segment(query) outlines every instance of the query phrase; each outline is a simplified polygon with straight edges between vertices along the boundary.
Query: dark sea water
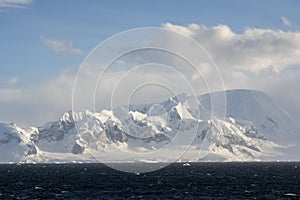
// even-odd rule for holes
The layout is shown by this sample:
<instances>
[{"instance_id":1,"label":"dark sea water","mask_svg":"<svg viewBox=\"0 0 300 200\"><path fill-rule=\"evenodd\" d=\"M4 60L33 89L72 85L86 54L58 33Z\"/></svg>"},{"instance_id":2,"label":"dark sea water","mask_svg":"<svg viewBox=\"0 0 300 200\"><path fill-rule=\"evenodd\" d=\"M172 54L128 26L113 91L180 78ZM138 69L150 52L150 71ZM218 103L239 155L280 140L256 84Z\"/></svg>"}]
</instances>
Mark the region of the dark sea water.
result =
<instances>
[{"instance_id":1,"label":"dark sea water","mask_svg":"<svg viewBox=\"0 0 300 200\"><path fill-rule=\"evenodd\" d=\"M131 174L117 171L102 164L24 164L20 165L14 164L4 164L0 165L0 199L242 199L300 199L300 163L262 163L191 163L191 166L184 166L181 164L172 164L167 167L160 170L144 174Z\"/></svg>"}]
</instances>

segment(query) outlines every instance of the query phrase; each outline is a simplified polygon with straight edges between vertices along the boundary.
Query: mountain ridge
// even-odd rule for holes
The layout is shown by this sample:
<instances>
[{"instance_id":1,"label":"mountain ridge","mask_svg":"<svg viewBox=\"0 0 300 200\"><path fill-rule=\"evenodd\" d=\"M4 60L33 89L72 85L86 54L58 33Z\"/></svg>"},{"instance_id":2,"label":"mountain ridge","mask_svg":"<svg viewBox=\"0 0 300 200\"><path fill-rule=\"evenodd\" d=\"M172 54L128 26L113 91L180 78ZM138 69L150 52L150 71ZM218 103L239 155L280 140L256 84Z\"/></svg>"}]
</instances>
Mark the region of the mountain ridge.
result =
<instances>
[{"instance_id":1,"label":"mountain ridge","mask_svg":"<svg viewBox=\"0 0 300 200\"><path fill-rule=\"evenodd\" d=\"M283 155L280 151L288 142L282 139L290 134L280 135L285 131L294 131L289 134L299 133L299 129L292 122L265 94L259 91L239 89L222 92L201 95L197 97L190 96L183 94L156 104L136 105L123 106L110 111L104 110L94 113L89 111L77 112L70 111L63 114L58 121L51 122L39 127L21 128L14 124L0 124L0 162L54 162L58 161L69 162L73 160L110 162L135 161L142 160L165 162L180 160L193 161L239 161L276 160L277 156ZM211 99L221 95L226 95L226 115L221 117L216 113L211 112ZM201 115L204 111L207 115Z\"/></svg>"}]
</instances>

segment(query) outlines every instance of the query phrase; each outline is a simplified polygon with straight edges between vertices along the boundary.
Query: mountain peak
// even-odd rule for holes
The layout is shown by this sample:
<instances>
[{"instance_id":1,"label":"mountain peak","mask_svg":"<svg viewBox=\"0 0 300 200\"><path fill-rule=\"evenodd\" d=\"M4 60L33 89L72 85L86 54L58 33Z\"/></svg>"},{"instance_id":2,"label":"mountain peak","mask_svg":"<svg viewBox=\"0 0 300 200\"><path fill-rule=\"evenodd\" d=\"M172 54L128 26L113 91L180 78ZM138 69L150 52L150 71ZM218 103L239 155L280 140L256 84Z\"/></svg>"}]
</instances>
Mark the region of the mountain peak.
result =
<instances>
[{"instance_id":1,"label":"mountain peak","mask_svg":"<svg viewBox=\"0 0 300 200\"><path fill-rule=\"evenodd\" d=\"M202 95L195 97L185 94L180 94L161 103L142 105L133 105L112 110L103 110L98 113L88 111L78 112L69 111L63 114L58 120L37 128L23 129L14 124L0 124L0 161L14 160L15 158L19 161L44 161L58 160L79 159L88 160L92 157L103 156L109 161L116 161L132 159L126 152L134 152L140 155L140 159L144 159L144 153L171 145L173 149L165 154L152 154L156 156L160 156L158 160L162 161L182 149L184 145L191 145L192 155L200 155L199 151L204 152L204 159L221 158L225 160L254 160L262 158L272 158L275 154L275 149L285 142L284 138L290 139L291 134L300 132L287 115L278 108L267 95L259 91L238 89ZM226 99L226 117L220 118L216 113L210 113L209 118L200 120L203 110L199 109L201 104L208 112L211 107L211 99L225 95ZM124 152L120 158L116 155L110 155L113 151ZM192 138L192 144L187 144L187 138ZM17 155L13 160L12 155ZM201 159L193 157L193 160ZM177 141L172 140L177 137Z\"/></svg>"}]
</instances>

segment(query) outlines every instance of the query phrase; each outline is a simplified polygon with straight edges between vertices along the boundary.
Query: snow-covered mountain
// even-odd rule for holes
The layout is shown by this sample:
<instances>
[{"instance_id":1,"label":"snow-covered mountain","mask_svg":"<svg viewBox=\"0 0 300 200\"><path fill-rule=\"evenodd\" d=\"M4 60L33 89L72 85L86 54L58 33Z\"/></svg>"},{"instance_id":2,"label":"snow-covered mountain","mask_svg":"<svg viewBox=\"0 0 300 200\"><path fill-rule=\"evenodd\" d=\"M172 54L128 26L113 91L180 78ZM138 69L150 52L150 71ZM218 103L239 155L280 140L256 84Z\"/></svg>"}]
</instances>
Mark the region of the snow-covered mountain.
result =
<instances>
[{"instance_id":1,"label":"snow-covered mountain","mask_svg":"<svg viewBox=\"0 0 300 200\"><path fill-rule=\"evenodd\" d=\"M26 159L26 157L37 154L37 150L36 146L33 141L35 133L37 133L37 130L33 128L26 130L19 127L15 124L0 124L0 161L7 162L17 162Z\"/></svg>"},{"instance_id":2,"label":"snow-covered mountain","mask_svg":"<svg viewBox=\"0 0 300 200\"><path fill-rule=\"evenodd\" d=\"M291 137L297 137L297 134L299 134L299 126L292 118L289 114L280 108L265 94L259 91L247 90L243 90L230 90L225 92L226 98L226 117L232 117L240 120L252 122L259 132L264 134L265 137L271 140L278 142L290 143L292 141ZM210 109L210 97L218 99L218 96L222 96L224 92L216 92L216 93L199 96L199 100L206 109Z\"/></svg>"},{"instance_id":3,"label":"snow-covered mountain","mask_svg":"<svg viewBox=\"0 0 300 200\"><path fill-rule=\"evenodd\" d=\"M294 138L298 137L299 130L297 126L287 113L283 111L265 95L261 92L250 90L232 90L226 92L226 116L221 116L217 113L211 113L211 99L225 94L220 92L193 97L185 94L170 98L162 103L142 105L133 105L120 107L110 111L106 110L94 113L89 111L64 113L58 121L48 123L40 127L23 129L14 124L0 124L0 162L7 162L44 162L63 161L68 162L73 160L110 162L127 161L170 162L178 160L185 161L199 161L268 160L286 159L286 145L296 141ZM287 158L295 160L299 158Z\"/></svg>"}]
</instances>

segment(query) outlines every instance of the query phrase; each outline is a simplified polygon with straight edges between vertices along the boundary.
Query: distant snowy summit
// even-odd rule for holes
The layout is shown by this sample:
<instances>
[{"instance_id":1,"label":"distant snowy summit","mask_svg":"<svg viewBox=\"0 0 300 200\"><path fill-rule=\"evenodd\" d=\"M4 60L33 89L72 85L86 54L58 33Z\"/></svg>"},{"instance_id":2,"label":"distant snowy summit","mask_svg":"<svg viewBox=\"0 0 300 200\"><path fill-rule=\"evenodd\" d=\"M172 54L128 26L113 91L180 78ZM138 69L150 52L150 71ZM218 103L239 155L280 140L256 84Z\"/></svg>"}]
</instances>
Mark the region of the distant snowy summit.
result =
<instances>
[{"instance_id":1,"label":"distant snowy summit","mask_svg":"<svg viewBox=\"0 0 300 200\"><path fill-rule=\"evenodd\" d=\"M21 128L14 124L0 124L0 162L69 162L73 161L102 162L165 162L180 161L184 162L199 161L245 161L268 160L298 160L297 155L299 148L299 127L288 114L280 109L271 99L262 92L250 90L231 90L229 91L212 93L195 97L182 94L160 103L143 105L131 105L95 113L89 111L64 113L58 121L48 123L40 127ZM219 114L218 111L223 107L224 108Z\"/></svg>"}]
</instances>

